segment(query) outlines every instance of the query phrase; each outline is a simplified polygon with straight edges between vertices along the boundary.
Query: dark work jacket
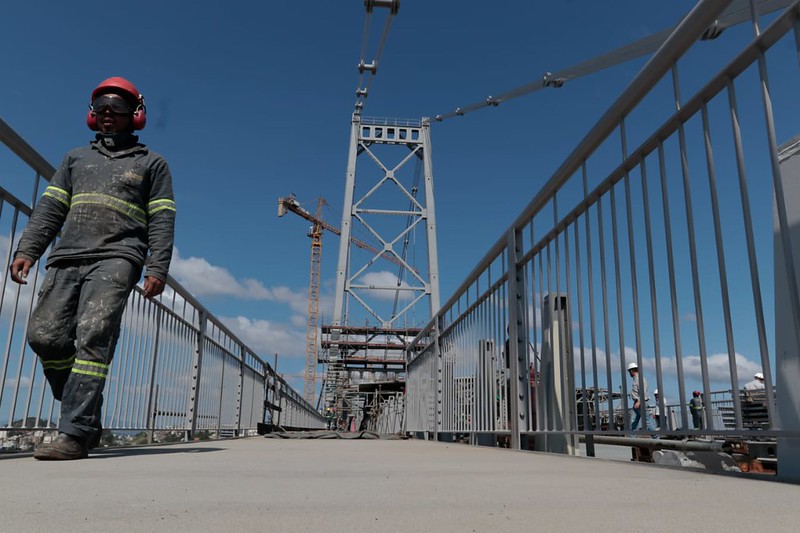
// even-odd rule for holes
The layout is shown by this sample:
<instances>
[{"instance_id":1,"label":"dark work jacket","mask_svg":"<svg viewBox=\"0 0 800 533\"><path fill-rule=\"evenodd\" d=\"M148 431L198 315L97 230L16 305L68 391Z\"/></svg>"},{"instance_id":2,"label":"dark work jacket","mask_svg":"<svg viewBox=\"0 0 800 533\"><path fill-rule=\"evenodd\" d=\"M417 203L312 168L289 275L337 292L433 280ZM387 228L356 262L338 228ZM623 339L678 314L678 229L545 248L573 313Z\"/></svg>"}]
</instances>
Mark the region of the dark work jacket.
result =
<instances>
[{"instance_id":1,"label":"dark work jacket","mask_svg":"<svg viewBox=\"0 0 800 533\"><path fill-rule=\"evenodd\" d=\"M33 212L20 240L15 256L37 261L60 230L62 236L48 257L47 267L64 261L82 259L125 258L140 266L146 266L146 274L165 281L171 259L174 235L175 206L171 175L166 161L133 138L134 144L129 148L115 152L107 150L99 140L68 152Z\"/></svg>"}]
</instances>

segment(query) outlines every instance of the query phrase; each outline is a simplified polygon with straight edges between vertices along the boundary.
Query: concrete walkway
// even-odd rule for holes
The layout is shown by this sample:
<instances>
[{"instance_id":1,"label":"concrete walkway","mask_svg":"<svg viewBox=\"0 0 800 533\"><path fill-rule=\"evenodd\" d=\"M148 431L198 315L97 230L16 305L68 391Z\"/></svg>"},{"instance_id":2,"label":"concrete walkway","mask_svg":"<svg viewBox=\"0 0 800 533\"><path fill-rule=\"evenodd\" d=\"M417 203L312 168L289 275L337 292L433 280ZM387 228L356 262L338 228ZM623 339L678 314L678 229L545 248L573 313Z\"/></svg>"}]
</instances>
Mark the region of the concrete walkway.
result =
<instances>
[{"instance_id":1,"label":"concrete walkway","mask_svg":"<svg viewBox=\"0 0 800 533\"><path fill-rule=\"evenodd\" d=\"M671 532L798 531L800 520L800 486L687 471L648 465L419 441L274 440L255 438L142 448L103 450L85 460L64 463L38 462L28 456L0 460L0 531L109 531L428 532L622 531Z\"/></svg>"}]
</instances>

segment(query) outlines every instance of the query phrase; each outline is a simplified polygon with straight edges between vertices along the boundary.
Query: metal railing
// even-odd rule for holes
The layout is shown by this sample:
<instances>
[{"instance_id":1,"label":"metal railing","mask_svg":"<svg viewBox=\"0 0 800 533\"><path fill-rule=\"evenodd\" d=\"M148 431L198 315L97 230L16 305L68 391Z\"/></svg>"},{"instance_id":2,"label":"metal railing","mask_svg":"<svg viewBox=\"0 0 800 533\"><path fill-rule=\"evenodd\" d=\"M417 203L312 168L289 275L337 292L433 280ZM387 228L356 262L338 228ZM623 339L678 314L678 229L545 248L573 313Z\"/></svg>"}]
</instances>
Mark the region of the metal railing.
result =
<instances>
[{"instance_id":1,"label":"metal railing","mask_svg":"<svg viewBox=\"0 0 800 533\"><path fill-rule=\"evenodd\" d=\"M296 428L325 428L325 419L282 378L174 279L169 278L165 292L155 299L146 300L138 286L131 294L123 317L121 333L105 389L102 422L105 429L114 432L145 432L149 439L237 436L253 434L265 416L265 402L277 407L271 410L281 425ZM31 204L36 201L43 181L49 181L55 169L4 122L0 119L0 140L16 157L8 157L9 151L0 152L3 181L0 188L0 245L4 254L0 299L0 341L3 347L0 381L0 442L5 449L31 448L47 429L56 428L60 411L43 376L38 359L25 342L27 324L43 275L44 258L31 273L26 286L11 283L6 271L25 221L32 208L6 187L24 191L25 181L19 177L34 173L30 194Z\"/></svg>"},{"instance_id":2,"label":"metal railing","mask_svg":"<svg viewBox=\"0 0 800 533\"><path fill-rule=\"evenodd\" d=\"M764 372L767 392L771 390L776 357L794 357L791 350L773 349L770 304L781 291L771 292L770 270L773 265L773 244L791 252L774 258L776 277L786 277L788 303L775 312L791 324L774 337L797 339L800 329L792 245L786 211L795 216L797 207L784 194L775 123L785 111L789 138L797 132L795 86L770 85L767 72L790 84L798 73L799 3L795 1L762 29L756 0L751 1L752 23L709 42L699 40L730 2L703 0L689 13L489 251L412 344L409 352L406 430L440 438L468 432L476 442L509 439L510 446L574 453L581 437L590 446L592 435L630 435L628 363L637 363L650 387L681 399L674 407L676 424L643 433L675 438L695 435L687 403L694 388L710 399L713 388L738 391L755 370ZM798 428L786 423L796 417L790 401L777 402L771 391L765 400L760 436L797 439ZM725 423L715 420L717 409L705 409L705 435L731 436L752 430L743 418L742 395L732 393ZM730 39L739 41L732 57L721 57L732 49ZM681 97L684 86L692 87L691 99ZM621 424L609 423L616 411L622 417ZM689 80L680 79L679 61ZM782 108L773 94L784 95Z\"/></svg>"}]
</instances>

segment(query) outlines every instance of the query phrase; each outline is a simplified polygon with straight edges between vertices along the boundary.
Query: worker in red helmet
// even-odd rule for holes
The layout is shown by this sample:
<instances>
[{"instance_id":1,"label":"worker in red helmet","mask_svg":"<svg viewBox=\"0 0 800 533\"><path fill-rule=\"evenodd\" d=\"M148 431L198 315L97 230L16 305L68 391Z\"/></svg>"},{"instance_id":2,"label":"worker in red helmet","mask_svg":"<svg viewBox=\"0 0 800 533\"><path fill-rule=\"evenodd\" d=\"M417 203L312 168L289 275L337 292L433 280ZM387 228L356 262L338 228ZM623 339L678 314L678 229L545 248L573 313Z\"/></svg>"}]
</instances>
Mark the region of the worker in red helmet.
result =
<instances>
[{"instance_id":1,"label":"worker in red helmet","mask_svg":"<svg viewBox=\"0 0 800 533\"><path fill-rule=\"evenodd\" d=\"M703 403L700 391L693 391L693 396L689 403L694 429L703 429L703 417L702 419Z\"/></svg>"},{"instance_id":2,"label":"worker in red helmet","mask_svg":"<svg viewBox=\"0 0 800 533\"><path fill-rule=\"evenodd\" d=\"M36 449L34 457L41 460L83 459L100 440L102 395L119 334L122 316L129 295L145 270L143 293L148 298L159 295L164 290L173 247L175 205L170 171L165 160L142 144L133 132L144 128L146 117L144 99L133 84L124 78L114 77L103 81L93 90L87 117L87 125L97 133L93 142L68 152L36 206L20 239L10 270L11 280L24 285L31 267L44 253L60 231L60 238L47 256L46 274L28 325L28 343L38 356L54 397L61 402L59 436Z\"/></svg>"}]
</instances>

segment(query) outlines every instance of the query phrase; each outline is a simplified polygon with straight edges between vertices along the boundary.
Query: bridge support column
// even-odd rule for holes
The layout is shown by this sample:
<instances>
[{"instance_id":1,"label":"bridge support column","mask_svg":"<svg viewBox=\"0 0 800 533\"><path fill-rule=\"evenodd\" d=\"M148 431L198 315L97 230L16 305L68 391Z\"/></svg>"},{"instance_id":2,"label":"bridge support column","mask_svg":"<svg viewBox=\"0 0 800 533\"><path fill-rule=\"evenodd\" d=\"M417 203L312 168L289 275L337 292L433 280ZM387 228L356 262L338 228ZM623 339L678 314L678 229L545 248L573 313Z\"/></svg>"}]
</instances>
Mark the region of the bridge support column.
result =
<instances>
[{"instance_id":1,"label":"bridge support column","mask_svg":"<svg viewBox=\"0 0 800 533\"><path fill-rule=\"evenodd\" d=\"M537 406L537 413L541 412L541 429L556 432L570 431L574 429L572 422L575 390L572 368L569 360L572 352L570 345L570 324L568 310L568 297L564 294L549 293L542 298L542 354L539 386L542 390L542 404ZM575 436L563 433L555 433L537 437L536 450L575 455L577 447Z\"/></svg>"},{"instance_id":2,"label":"bridge support column","mask_svg":"<svg viewBox=\"0 0 800 533\"><path fill-rule=\"evenodd\" d=\"M198 325L197 344L192 367L191 385L187 421L186 441L192 441L197 431L197 423L199 404L199 393L201 378L202 362L206 337L207 315L206 311L200 310L198 318Z\"/></svg>"},{"instance_id":3,"label":"bridge support column","mask_svg":"<svg viewBox=\"0 0 800 533\"><path fill-rule=\"evenodd\" d=\"M797 292L797 282L800 277L800 136L780 148L780 180L783 186L783 206L774 203L775 336L776 388L777 395L778 427L784 431L800 431L800 390L797 386L800 381L800 319L797 315L797 300L800 296ZM785 481L800 482L800 437L784 437L778 439L777 453L778 457L778 477ZM788 239L783 235L781 229L781 215L779 206L785 210L785 225L788 232ZM765 368L765 377L769 386L771 377ZM785 247L786 243L789 248L788 253Z\"/></svg>"},{"instance_id":4,"label":"bridge support column","mask_svg":"<svg viewBox=\"0 0 800 533\"><path fill-rule=\"evenodd\" d=\"M529 364L527 322L527 293L524 267L517 264L522 254L522 231L511 230L507 235L508 273L508 346L508 361L510 376L508 398L510 413L511 449L522 449L522 433L529 430Z\"/></svg>"}]
</instances>

